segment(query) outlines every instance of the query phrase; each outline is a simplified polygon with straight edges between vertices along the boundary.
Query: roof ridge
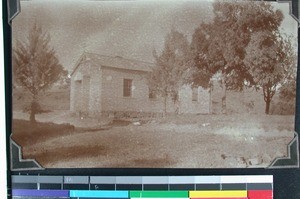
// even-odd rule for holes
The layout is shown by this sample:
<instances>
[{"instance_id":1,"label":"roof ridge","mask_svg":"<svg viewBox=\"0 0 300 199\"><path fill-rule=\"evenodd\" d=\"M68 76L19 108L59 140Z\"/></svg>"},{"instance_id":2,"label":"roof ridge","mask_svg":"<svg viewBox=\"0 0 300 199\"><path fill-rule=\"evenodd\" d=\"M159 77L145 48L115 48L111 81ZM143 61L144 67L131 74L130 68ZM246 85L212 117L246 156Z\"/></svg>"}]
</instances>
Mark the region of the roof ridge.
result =
<instances>
[{"instance_id":1,"label":"roof ridge","mask_svg":"<svg viewBox=\"0 0 300 199\"><path fill-rule=\"evenodd\" d=\"M151 64L155 65L155 63L147 62L148 61L143 61L135 59L123 58L125 57L117 55L115 56L105 55L99 54L92 52L86 52L85 50L84 54L89 54L93 55L106 57L109 58L119 58L124 59L130 61L136 61L141 62L147 64Z\"/></svg>"}]
</instances>

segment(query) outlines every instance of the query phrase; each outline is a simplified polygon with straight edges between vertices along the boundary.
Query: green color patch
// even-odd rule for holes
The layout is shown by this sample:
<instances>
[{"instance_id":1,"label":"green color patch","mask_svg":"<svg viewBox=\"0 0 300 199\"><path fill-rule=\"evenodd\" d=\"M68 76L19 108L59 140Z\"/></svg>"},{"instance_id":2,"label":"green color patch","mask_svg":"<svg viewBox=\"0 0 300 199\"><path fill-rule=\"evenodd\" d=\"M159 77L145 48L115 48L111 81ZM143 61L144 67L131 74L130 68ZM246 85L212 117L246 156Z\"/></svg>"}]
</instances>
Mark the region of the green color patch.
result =
<instances>
[{"instance_id":1,"label":"green color patch","mask_svg":"<svg viewBox=\"0 0 300 199\"><path fill-rule=\"evenodd\" d=\"M130 198L188 198L189 196L189 195L188 191L130 191Z\"/></svg>"}]
</instances>

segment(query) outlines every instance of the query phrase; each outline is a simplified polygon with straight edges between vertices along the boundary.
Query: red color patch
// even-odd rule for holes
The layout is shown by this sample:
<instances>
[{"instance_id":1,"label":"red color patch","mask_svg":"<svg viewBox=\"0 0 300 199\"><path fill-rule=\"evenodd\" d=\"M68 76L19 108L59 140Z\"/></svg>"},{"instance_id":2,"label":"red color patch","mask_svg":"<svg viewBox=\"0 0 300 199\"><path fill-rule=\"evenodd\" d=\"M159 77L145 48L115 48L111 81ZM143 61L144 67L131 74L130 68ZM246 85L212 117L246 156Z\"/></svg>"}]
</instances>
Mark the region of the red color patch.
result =
<instances>
[{"instance_id":1,"label":"red color patch","mask_svg":"<svg viewBox=\"0 0 300 199\"><path fill-rule=\"evenodd\" d=\"M273 191L271 190L264 190L262 191L248 191L248 198L251 199L273 199Z\"/></svg>"}]
</instances>

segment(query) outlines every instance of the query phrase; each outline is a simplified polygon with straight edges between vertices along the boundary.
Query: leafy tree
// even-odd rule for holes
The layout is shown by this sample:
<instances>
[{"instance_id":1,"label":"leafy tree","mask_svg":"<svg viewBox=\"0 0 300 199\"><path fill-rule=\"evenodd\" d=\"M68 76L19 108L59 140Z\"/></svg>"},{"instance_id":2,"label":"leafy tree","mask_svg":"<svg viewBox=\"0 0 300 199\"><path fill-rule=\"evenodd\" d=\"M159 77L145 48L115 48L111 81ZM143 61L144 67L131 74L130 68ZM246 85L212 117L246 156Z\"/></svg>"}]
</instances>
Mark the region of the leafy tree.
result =
<instances>
[{"instance_id":1,"label":"leafy tree","mask_svg":"<svg viewBox=\"0 0 300 199\"><path fill-rule=\"evenodd\" d=\"M71 82L68 70L63 70L60 75L60 77L55 84L55 85L57 84L60 89L69 89L70 87Z\"/></svg>"},{"instance_id":2,"label":"leafy tree","mask_svg":"<svg viewBox=\"0 0 300 199\"><path fill-rule=\"evenodd\" d=\"M252 75L248 71L244 64L244 60L246 52L245 50L249 43L252 35L256 32L263 31L277 31L281 23L283 16L281 12L275 9L268 3L264 2L244 1L246 2L236 1L225 2L221 1L217 1L213 5L214 18L212 22L205 24L201 24L194 34L191 47L194 53L194 58L196 65L200 72L200 74L205 71L212 76L217 73L221 74L221 79L223 90L222 102L223 106L223 112L226 113L226 90L241 90L246 86L251 86L255 85Z\"/></svg>"},{"instance_id":3,"label":"leafy tree","mask_svg":"<svg viewBox=\"0 0 300 199\"><path fill-rule=\"evenodd\" d=\"M294 58L293 54L294 51L290 41L285 39L277 32L261 31L253 34L251 39L246 49L245 64L247 68L253 77L256 85L263 90L264 100L266 104L265 111L266 114L269 114L271 102L274 95L278 89L278 87L290 81L292 73L291 73L295 67L293 63Z\"/></svg>"},{"instance_id":4,"label":"leafy tree","mask_svg":"<svg viewBox=\"0 0 300 199\"><path fill-rule=\"evenodd\" d=\"M296 47L292 45L293 43L294 38L290 36L291 37L286 37L283 41L284 46L282 50L286 58L284 61L285 73L285 77L281 83L281 87L279 89L279 97L281 100L288 101L294 103L295 103L296 95L296 89L297 69L297 55L295 51Z\"/></svg>"},{"instance_id":5,"label":"leafy tree","mask_svg":"<svg viewBox=\"0 0 300 199\"><path fill-rule=\"evenodd\" d=\"M152 72L149 76L148 81L150 90L154 92L159 96L163 97L164 101L164 115L167 111L167 101L170 96L173 100L175 104L178 99L178 92L181 86L189 80L192 74L190 57L189 48L189 43L187 39L184 35L177 31L172 29L170 33L166 35L165 41L164 48L159 56L154 50L154 56L156 60L156 67L153 68Z\"/></svg>"},{"instance_id":6,"label":"leafy tree","mask_svg":"<svg viewBox=\"0 0 300 199\"><path fill-rule=\"evenodd\" d=\"M29 107L30 117L30 121L35 124L35 114L40 113L41 109L38 99L39 93L44 91L49 88L59 79L62 72L63 68L60 64L54 49L50 45L50 35L42 30L42 27L35 23L32 27L27 37L24 41L16 41L16 44L13 49L13 74L15 82L29 91L32 97L32 101Z\"/></svg>"}]
</instances>

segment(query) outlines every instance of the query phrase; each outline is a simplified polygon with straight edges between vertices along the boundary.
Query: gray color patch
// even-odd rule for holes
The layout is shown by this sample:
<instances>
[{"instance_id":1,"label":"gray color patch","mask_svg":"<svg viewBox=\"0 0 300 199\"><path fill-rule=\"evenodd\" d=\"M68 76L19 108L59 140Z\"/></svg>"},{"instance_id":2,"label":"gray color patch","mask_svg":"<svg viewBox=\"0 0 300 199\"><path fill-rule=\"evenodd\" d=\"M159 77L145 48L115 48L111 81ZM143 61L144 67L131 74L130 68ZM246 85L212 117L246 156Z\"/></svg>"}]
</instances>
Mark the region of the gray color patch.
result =
<instances>
[{"instance_id":1,"label":"gray color patch","mask_svg":"<svg viewBox=\"0 0 300 199\"><path fill-rule=\"evenodd\" d=\"M116 177L99 176L91 176L90 179L90 183L93 184L115 184L116 182Z\"/></svg>"},{"instance_id":2,"label":"gray color patch","mask_svg":"<svg viewBox=\"0 0 300 199\"><path fill-rule=\"evenodd\" d=\"M147 176L142 178L142 183L145 184L168 184L169 182L169 178L166 176Z\"/></svg>"},{"instance_id":3,"label":"gray color patch","mask_svg":"<svg viewBox=\"0 0 300 199\"><path fill-rule=\"evenodd\" d=\"M198 184L211 184L209 183L214 184L212 183L217 184L221 182L221 177L219 176L195 176L195 183Z\"/></svg>"},{"instance_id":4,"label":"gray color patch","mask_svg":"<svg viewBox=\"0 0 300 199\"><path fill-rule=\"evenodd\" d=\"M194 184L195 182L195 177L193 176L172 176L170 177L169 178L169 184Z\"/></svg>"},{"instance_id":5,"label":"gray color patch","mask_svg":"<svg viewBox=\"0 0 300 199\"><path fill-rule=\"evenodd\" d=\"M36 176L21 176L13 175L12 178L12 183L37 183L38 181L38 177Z\"/></svg>"},{"instance_id":6,"label":"gray color patch","mask_svg":"<svg viewBox=\"0 0 300 199\"><path fill-rule=\"evenodd\" d=\"M247 186L247 190L272 190L273 188L272 184L270 183L248 183Z\"/></svg>"},{"instance_id":7,"label":"gray color patch","mask_svg":"<svg viewBox=\"0 0 300 199\"><path fill-rule=\"evenodd\" d=\"M64 176L64 183L67 184L87 184L89 183L89 179L88 176Z\"/></svg>"},{"instance_id":8,"label":"gray color patch","mask_svg":"<svg viewBox=\"0 0 300 199\"><path fill-rule=\"evenodd\" d=\"M130 176L119 176L117 177L116 178L116 183L119 184L142 184L142 177Z\"/></svg>"},{"instance_id":9,"label":"gray color patch","mask_svg":"<svg viewBox=\"0 0 300 199\"><path fill-rule=\"evenodd\" d=\"M63 183L63 177L61 176L38 176L38 182L41 183L48 183L59 184Z\"/></svg>"}]
</instances>

